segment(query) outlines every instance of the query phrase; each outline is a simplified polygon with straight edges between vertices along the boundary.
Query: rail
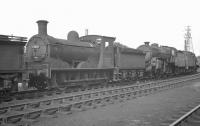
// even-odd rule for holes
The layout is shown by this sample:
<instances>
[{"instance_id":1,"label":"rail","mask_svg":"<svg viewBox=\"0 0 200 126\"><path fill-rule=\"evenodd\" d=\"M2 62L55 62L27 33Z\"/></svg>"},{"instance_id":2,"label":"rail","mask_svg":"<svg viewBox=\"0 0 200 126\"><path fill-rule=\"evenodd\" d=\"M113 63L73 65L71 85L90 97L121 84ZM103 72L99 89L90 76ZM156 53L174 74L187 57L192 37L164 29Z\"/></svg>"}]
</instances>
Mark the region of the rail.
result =
<instances>
[{"instance_id":1,"label":"rail","mask_svg":"<svg viewBox=\"0 0 200 126\"><path fill-rule=\"evenodd\" d=\"M189 123L188 119L190 119L188 118L193 116L191 115L195 115L193 114L200 110L200 105L199 105L197 106L187 113L171 124L168 126L185 126L187 122L188 123ZM198 126L200 125L200 121L196 123L198 123Z\"/></svg>"}]
</instances>

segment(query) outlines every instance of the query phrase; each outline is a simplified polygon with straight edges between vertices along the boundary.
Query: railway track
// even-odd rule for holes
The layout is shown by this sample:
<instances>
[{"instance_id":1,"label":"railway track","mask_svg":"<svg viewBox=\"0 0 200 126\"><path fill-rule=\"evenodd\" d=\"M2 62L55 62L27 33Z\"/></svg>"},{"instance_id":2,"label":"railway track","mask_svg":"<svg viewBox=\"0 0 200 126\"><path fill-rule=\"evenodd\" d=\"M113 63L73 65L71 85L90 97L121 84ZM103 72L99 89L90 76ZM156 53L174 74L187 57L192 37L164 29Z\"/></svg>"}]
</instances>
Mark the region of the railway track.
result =
<instances>
[{"instance_id":1,"label":"railway track","mask_svg":"<svg viewBox=\"0 0 200 126\"><path fill-rule=\"evenodd\" d=\"M34 89L24 91L16 92L9 92L11 93L5 91L1 91L0 94L0 104L4 102L10 102L14 100L15 103L16 101L17 100L21 100L16 102L22 102L25 100L23 99L36 99L47 96L56 94L60 94L64 92L67 93L73 93L85 91L94 90L105 89L109 88L118 87L129 85L134 85L132 84L137 82L130 81L126 81L124 82L119 82L109 83L105 84L105 83L93 85L88 87L77 88L77 87L72 88L64 87L57 88L47 89L42 90L42 91ZM158 80L153 80L149 79L151 80L142 80L138 83L150 82L155 81L160 81ZM171 77L166 80L172 79L175 77L171 78Z\"/></svg>"},{"instance_id":2,"label":"railway track","mask_svg":"<svg viewBox=\"0 0 200 126\"><path fill-rule=\"evenodd\" d=\"M168 126L200 126L200 103L199 105L195 107L188 112L182 116L177 120L175 121L171 124Z\"/></svg>"},{"instance_id":3,"label":"railway track","mask_svg":"<svg viewBox=\"0 0 200 126\"><path fill-rule=\"evenodd\" d=\"M86 110L91 108L95 108L99 106L104 106L108 104L112 104L117 102L121 102L125 100L134 99L134 98L142 96L147 95L161 91L172 88L183 86L182 82L200 78L200 74L195 74L197 75L193 75L184 77L175 78L167 80L153 82L142 84L125 86L99 90L80 92L75 93L66 95L66 94L62 95L45 97L46 98L37 99L30 101L23 102L15 104L5 104L0 105L0 124L3 125L28 125L32 123L36 120L43 117L51 117L57 114L69 114L78 111Z\"/></svg>"},{"instance_id":4,"label":"railway track","mask_svg":"<svg viewBox=\"0 0 200 126\"><path fill-rule=\"evenodd\" d=\"M85 91L92 90L97 90L105 88L107 89L108 88L119 87L129 85L134 85L132 84L137 82L131 81L122 81L124 82L120 82L106 83L108 84L104 83L98 84L87 87L76 87L72 88L66 87L65 86L56 88L49 89L45 89L41 91L40 90L32 89L24 91L16 92L9 92L1 90L0 95L0 104L4 102L9 102L15 100L16 103L16 100L20 100L20 102L23 102L24 99L36 99L40 98L44 96L47 96L55 94L61 94L63 92L68 93L72 93ZM140 80L139 84L140 83L149 82L155 81L159 81L158 80L154 80L148 79L150 80ZM170 77L168 80L171 78L172 79L174 79Z\"/></svg>"},{"instance_id":5,"label":"railway track","mask_svg":"<svg viewBox=\"0 0 200 126\"><path fill-rule=\"evenodd\" d=\"M11 104L21 102L26 102L28 98L29 99L33 100L34 99L38 99L42 97L58 94L62 94L63 92L67 94L68 93L72 93L88 91L93 90L99 90L111 88L115 87L119 87L129 85L134 83L136 82L130 81L126 82L121 82L105 84L101 84L90 87L84 88L74 88L70 89L66 87L58 88L46 89L42 91L32 89L32 90L23 91L17 92L13 92L9 93L10 95L1 94L4 92L1 92L0 100L0 104L4 102ZM150 82L153 80L145 81L144 80L139 83ZM173 79L172 77L171 79ZM167 80L169 80L168 78Z\"/></svg>"},{"instance_id":6,"label":"railway track","mask_svg":"<svg viewBox=\"0 0 200 126\"><path fill-rule=\"evenodd\" d=\"M31 99L32 100L38 99L37 100L43 97L46 97L54 95L59 95L63 93L67 94L71 94L79 92L83 92L99 90L107 89L115 87L120 87L117 85L111 84L106 86L99 85L101 86L95 86L86 88L78 89L80 88L71 89L65 88L59 89L61 88L47 89L42 91L36 90L30 90L26 91L18 92L11 93L11 95L7 96L6 95L2 97L0 95L0 106L2 102L3 105L4 104L12 104L18 102L16 103L21 102L26 102L26 101Z\"/></svg>"}]
</instances>

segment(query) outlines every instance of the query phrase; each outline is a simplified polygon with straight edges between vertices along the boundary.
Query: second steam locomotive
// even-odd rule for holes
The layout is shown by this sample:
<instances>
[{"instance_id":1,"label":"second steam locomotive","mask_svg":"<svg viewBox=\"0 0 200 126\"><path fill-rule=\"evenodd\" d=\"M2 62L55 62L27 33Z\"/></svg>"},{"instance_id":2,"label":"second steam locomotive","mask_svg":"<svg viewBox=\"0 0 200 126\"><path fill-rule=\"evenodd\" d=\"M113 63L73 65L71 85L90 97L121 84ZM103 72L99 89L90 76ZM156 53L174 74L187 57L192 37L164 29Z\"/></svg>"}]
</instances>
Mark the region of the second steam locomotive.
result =
<instances>
[{"instance_id":1,"label":"second steam locomotive","mask_svg":"<svg viewBox=\"0 0 200 126\"><path fill-rule=\"evenodd\" d=\"M47 21L43 20L38 20L38 34L31 37L26 46L26 64L29 75L38 75L42 74L49 78L48 87L67 86L65 85L75 86L79 85L84 86L122 80L135 80L147 78L147 77L152 78L195 72L197 68L196 63L196 58L193 53L184 51L180 51L172 47L163 46L159 46L156 44L149 45L149 42L145 42L145 44L138 47L138 49L134 49L121 46L115 42L115 37L102 36L96 35L88 35L80 37L76 31L72 31L68 33L67 39L61 39L55 38L47 34Z\"/></svg>"}]
</instances>

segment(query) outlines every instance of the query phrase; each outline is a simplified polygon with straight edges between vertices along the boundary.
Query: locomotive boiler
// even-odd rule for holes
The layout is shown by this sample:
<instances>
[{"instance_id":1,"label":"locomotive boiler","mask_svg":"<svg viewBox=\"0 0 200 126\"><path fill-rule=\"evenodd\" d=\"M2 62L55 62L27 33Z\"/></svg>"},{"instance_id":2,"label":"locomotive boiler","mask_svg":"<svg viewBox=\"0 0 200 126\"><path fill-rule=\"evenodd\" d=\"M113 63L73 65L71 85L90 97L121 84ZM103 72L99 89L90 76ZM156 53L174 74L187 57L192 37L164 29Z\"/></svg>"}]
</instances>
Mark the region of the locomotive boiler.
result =
<instances>
[{"instance_id":1,"label":"locomotive boiler","mask_svg":"<svg viewBox=\"0 0 200 126\"><path fill-rule=\"evenodd\" d=\"M80 64L82 61L86 61L89 57L98 55L99 51L95 46L94 44L88 42L82 41L79 40L79 36L77 32L76 31L72 31L68 33L67 40L54 38L54 37L47 35L47 21L43 21L41 20L37 22L38 24L38 34L31 37L26 47L27 49L27 53L28 61L31 62L48 62L52 61L52 67L70 68L74 68L81 67Z\"/></svg>"}]
</instances>

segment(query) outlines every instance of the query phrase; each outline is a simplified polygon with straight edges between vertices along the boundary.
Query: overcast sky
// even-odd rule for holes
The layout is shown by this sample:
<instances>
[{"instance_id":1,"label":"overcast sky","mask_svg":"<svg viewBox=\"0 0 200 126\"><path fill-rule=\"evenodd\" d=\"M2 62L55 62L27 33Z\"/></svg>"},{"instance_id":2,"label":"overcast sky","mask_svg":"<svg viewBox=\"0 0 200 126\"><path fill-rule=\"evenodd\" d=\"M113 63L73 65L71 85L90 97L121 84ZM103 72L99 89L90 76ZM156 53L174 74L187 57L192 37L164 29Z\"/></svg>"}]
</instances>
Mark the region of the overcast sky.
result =
<instances>
[{"instance_id":1,"label":"overcast sky","mask_svg":"<svg viewBox=\"0 0 200 126\"><path fill-rule=\"evenodd\" d=\"M160 45L172 46L180 50L184 50L184 40L185 26L190 25L191 29L194 50L196 55L200 55L200 5L199 0L3 0L0 9L1 14L0 27L0 34L22 36L30 38L32 35L37 34L37 24L35 23L37 20L44 19L49 21L48 28L48 34L55 37L64 39L67 38L67 33L72 30L76 30L79 34L79 36L84 36L86 27L89 30L89 34L95 34L116 37L116 41L124 44L135 49L145 41L149 41L152 43L157 43Z\"/></svg>"}]
</instances>

